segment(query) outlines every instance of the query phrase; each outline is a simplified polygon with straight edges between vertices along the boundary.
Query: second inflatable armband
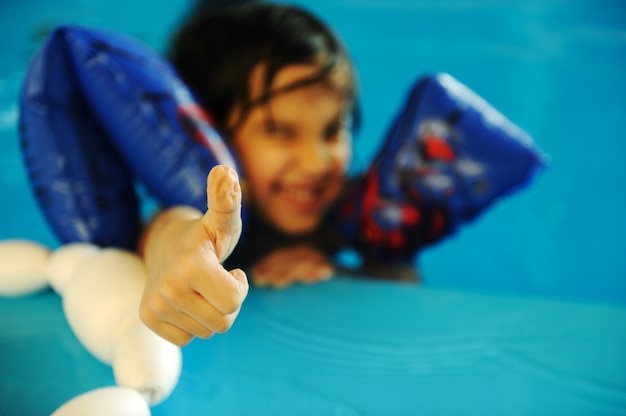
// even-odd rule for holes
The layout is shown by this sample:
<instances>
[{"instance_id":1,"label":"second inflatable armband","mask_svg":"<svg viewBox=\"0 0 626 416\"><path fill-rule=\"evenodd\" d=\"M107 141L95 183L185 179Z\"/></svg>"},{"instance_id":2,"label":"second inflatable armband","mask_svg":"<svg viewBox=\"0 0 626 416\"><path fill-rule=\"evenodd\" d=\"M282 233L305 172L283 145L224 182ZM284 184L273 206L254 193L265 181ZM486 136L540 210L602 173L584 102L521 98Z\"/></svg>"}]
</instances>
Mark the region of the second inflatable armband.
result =
<instances>
[{"instance_id":1,"label":"second inflatable armband","mask_svg":"<svg viewBox=\"0 0 626 416\"><path fill-rule=\"evenodd\" d=\"M446 73L422 78L412 90L405 106L396 120L372 166L364 178L355 184L338 210L335 220L341 233L366 256L381 259L410 260L418 249L438 241L457 230L460 225L473 219L497 199L525 186L546 163L545 158L529 136L476 94Z\"/></svg>"}]
</instances>

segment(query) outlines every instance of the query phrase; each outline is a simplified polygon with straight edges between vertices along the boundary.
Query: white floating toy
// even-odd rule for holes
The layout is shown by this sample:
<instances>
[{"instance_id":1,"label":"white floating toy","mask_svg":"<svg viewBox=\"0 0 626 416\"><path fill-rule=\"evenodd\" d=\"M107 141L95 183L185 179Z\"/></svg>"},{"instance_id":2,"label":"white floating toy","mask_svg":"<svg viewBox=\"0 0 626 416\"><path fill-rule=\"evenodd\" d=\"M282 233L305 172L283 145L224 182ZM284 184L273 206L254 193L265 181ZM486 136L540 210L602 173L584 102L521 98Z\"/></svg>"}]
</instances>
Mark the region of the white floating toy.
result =
<instances>
[{"instance_id":1,"label":"white floating toy","mask_svg":"<svg viewBox=\"0 0 626 416\"><path fill-rule=\"evenodd\" d=\"M0 296L21 296L31 294L42 290L48 287L47 268L50 252L48 248L38 243L24 240L8 240L0 242Z\"/></svg>"},{"instance_id":2,"label":"white floating toy","mask_svg":"<svg viewBox=\"0 0 626 416\"><path fill-rule=\"evenodd\" d=\"M138 257L128 252L116 249L102 249L78 263L63 292L63 308L69 324L83 345L97 358L107 364L112 362L114 345L125 326L133 316L138 315L139 305L146 279L143 263Z\"/></svg>"},{"instance_id":3,"label":"white floating toy","mask_svg":"<svg viewBox=\"0 0 626 416\"><path fill-rule=\"evenodd\" d=\"M22 240L9 240L0 243L0 296L22 296L32 294L51 286L63 298L63 309L71 328L79 340L91 354L103 362L112 366L117 386L98 389L82 394L67 402L54 412L53 416L79 415L84 416L139 416L150 415L150 408L166 399L177 385L182 368L182 356L180 348L160 337L147 328L140 320L138 314L139 305L146 279L146 274L142 261L135 254L117 249L100 249L92 244L80 243L64 245L53 252L39 243Z\"/></svg>"},{"instance_id":4,"label":"white floating toy","mask_svg":"<svg viewBox=\"0 0 626 416\"><path fill-rule=\"evenodd\" d=\"M175 387L178 381L182 366L182 356L180 348L160 337L146 327L136 316L117 340L113 357L113 369L116 382L119 386L131 388L141 393L151 406L159 404L168 397Z\"/></svg>"},{"instance_id":5,"label":"white floating toy","mask_svg":"<svg viewBox=\"0 0 626 416\"><path fill-rule=\"evenodd\" d=\"M150 408L140 393L132 389L120 387L107 387L98 389L82 394L67 402L56 410L51 416L149 416L151 413Z\"/></svg>"},{"instance_id":6,"label":"white floating toy","mask_svg":"<svg viewBox=\"0 0 626 416\"><path fill-rule=\"evenodd\" d=\"M62 246L56 250L51 254L47 269L49 282L53 289L60 295L62 295L70 279L80 263L100 251L97 246L87 243L74 243Z\"/></svg>"}]
</instances>

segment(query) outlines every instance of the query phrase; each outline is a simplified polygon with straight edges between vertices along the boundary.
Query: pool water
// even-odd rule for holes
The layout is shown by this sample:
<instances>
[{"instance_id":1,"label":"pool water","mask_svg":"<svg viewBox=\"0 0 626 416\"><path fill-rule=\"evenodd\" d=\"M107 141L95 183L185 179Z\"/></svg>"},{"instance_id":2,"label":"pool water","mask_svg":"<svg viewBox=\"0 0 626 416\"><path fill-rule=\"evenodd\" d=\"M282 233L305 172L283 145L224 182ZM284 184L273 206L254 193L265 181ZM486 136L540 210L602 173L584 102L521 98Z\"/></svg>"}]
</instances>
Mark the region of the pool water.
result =
<instances>
[{"instance_id":1,"label":"pool water","mask_svg":"<svg viewBox=\"0 0 626 416\"><path fill-rule=\"evenodd\" d=\"M314 11L333 26L346 43L358 67L365 123L357 140L357 164L364 167L374 155L412 83L425 73L446 71L478 93L532 136L552 162L529 187L503 200L451 238L423 252L418 262L426 284L437 287L593 301L626 304L626 264L623 259L626 246L626 187L621 183L626 177L626 139L620 124L626 115L626 4L621 0L513 0L505 2L494 0L320 0L296 2ZM0 196L0 238L32 238L54 247L57 243L39 212L30 191L17 144L17 95L30 58L47 32L56 25L67 22L103 27L134 35L160 51L192 1L114 0L0 1Z\"/></svg>"}]
</instances>

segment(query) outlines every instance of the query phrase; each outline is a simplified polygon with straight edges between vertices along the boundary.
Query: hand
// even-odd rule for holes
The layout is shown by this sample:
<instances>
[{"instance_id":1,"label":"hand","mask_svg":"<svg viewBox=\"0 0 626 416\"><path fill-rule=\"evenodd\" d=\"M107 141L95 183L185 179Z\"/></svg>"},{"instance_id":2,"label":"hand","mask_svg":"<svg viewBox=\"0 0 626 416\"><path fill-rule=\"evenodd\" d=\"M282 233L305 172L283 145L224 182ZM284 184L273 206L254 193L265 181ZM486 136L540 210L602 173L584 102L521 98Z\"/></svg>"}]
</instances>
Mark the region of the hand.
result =
<instances>
[{"instance_id":1,"label":"hand","mask_svg":"<svg viewBox=\"0 0 626 416\"><path fill-rule=\"evenodd\" d=\"M297 282L308 283L313 283L330 279L334 272L334 268L323 253L306 245L292 247L279 249L271 253L255 264L252 268L252 280L258 286L272 286L278 288L283 288Z\"/></svg>"},{"instance_id":2,"label":"hand","mask_svg":"<svg viewBox=\"0 0 626 416\"><path fill-rule=\"evenodd\" d=\"M241 234L241 190L237 175L233 170L225 166L215 166L207 176L207 192L208 210L204 215L191 207L175 207L163 213L153 222L144 238L143 250L148 276L140 307L140 317L147 326L162 337L180 346L184 346L195 337L208 339L215 333L223 333L231 327L248 292L247 277L241 269L227 271L221 264L233 250Z\"/></svg>"}]
</instances>

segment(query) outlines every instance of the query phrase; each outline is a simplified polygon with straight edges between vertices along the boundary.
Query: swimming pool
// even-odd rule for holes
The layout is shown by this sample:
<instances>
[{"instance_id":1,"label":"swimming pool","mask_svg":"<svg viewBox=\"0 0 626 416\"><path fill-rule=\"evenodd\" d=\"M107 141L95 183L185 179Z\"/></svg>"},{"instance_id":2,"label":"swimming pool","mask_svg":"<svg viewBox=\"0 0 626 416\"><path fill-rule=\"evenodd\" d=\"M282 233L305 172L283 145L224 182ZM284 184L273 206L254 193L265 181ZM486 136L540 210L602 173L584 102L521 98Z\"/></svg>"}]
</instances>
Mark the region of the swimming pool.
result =
<instances>
[{"instance_id":1,"label":"swimming pool","mask_svg":"<svg viewBox=\"0 0 626 416\"><path fill-rule=\"evenodd\" d=\"M370 160L400 106L411 83L423 73L448 72L477 92L530 134L553 161L529 188L500 202L474 222L443 243L424 251L419 261L424 279L431 286L483 291L498 291L609 302L626 303L626 265L622 259L626 238L626 195L622 181L626 176L626 165L622 160L626 144L618 123L626 111L626 8L620 0L589 1L540 0L499 2L495 0L391 1L300 1L334 26L348 46L359 69L364 117L363 129L357 140L357 160L361 167ZM0 220L0 238L31 238L53 246L57 243L40 216L30 193L17 146L17 95L29 58L48 29L63 22L76 22L118 30L138 37L159 50L191 2L139 1L128 4L122 1L68 0L53 3L40 0L26 2L1 2L0 9L0 188L5 199Z\"/></svg>"},{"instance_id":2,"label":"swimming pool","mask_svg":"<svg viewBox=\"0 0 626 416\"><path fill-rule=\"evenodd\" d=\"M235 326L225 335L193 343L184 350L184 372L171 398L153 410L155 415L188 414L388 414L392 413L545 415L564 414L622 414L626 404L626 362L622 359L626 341L626 268L622 259L626 228L626 198L621 181L626 175L621 156L626 148L618 126L626 111L626 14L621 1L493 0L378 0L317 0L303 3L329 21L346 41L359 68L365 120L357 145L359 162L364 166L375 152L410 84L424 72L446 71L465 83L533 136L553 162L531 186L497 204L454 237L424 252L420 260L426 288L337 278L325 284L279 291L260 290L250 294ZM29 58L49 28L64 22L79 22L132 34L160 49L191 1L120 0L0 1L0 211L0 239L27 238L56 245L30 194L17 143L17 95ZM48 292L21 299L0 299L0 413L19 416L46 414L78 394L115 383L110 367L99 362L82 347L67 324L59 295ZM550 298L574 298L570 303Z\"/></svg>"}]
</instances>

